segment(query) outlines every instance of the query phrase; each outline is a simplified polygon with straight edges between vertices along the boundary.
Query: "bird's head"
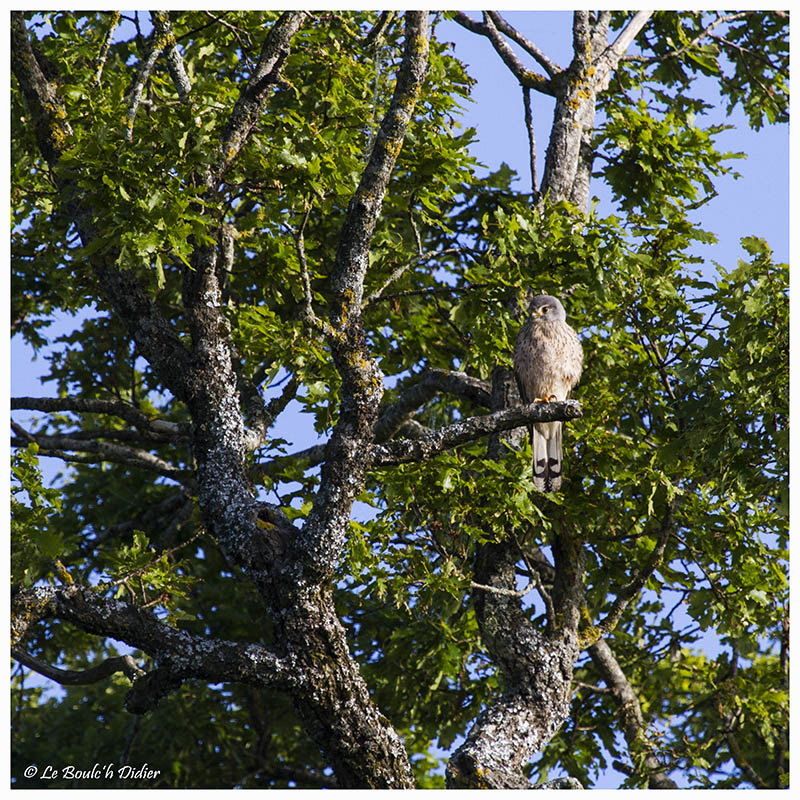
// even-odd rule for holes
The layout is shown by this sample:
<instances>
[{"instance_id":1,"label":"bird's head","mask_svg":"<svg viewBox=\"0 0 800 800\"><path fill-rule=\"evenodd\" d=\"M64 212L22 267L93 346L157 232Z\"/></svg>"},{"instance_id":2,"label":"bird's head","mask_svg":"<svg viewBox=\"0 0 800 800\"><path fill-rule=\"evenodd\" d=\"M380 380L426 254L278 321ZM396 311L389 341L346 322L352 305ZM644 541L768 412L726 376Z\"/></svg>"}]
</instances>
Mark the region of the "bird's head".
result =
<instances>
[{"instance_id":1,"label":"bird's head","mask_svg":"<svg viewBox=\"0 0 800 800\"><path fill-rule=\"evenodd\" d=\"M532 299L528 310L530 315L536 318L547 321L566 321L566 316L565 309L559 300L553 296L545 295L537 295Z\"/></svg>"}]
</instances>

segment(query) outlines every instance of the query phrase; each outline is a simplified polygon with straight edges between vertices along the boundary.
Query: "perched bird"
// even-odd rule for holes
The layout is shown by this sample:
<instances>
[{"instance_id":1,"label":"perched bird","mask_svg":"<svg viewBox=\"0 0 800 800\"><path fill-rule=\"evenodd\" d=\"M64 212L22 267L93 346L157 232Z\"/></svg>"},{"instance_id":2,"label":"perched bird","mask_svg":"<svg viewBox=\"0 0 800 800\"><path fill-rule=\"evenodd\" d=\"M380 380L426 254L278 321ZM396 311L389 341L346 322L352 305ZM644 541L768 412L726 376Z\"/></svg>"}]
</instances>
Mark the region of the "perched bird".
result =
<instances>
[{"instance_id":1,"label":"perched bird","mask_svg":"<svg viewBox=\"0 0 800 800\"><path fill-rule=\"evenodd\" d=\"M580 378L583 358L582 346L576 332L567 324L565 309L557 298L546 295L537 295L531 301L528 311L530 315L520 330L514 345L514 371L522 402L526 404L540 401L567 400ZM536 488L544 493L560 489L562 476L562 434L563 422L533 423L530 428L533 457L533 480Z\"/></svg>"}]
</instances>

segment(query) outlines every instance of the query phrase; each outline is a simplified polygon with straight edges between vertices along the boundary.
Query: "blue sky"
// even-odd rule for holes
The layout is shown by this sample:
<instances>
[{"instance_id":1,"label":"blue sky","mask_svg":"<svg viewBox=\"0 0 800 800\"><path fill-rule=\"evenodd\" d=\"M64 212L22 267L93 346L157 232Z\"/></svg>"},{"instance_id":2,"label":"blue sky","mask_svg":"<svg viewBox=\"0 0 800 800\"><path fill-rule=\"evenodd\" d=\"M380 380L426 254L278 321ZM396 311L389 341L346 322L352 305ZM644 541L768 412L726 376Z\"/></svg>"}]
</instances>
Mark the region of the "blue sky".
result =
<instances>
[{"instance_id":1,"label":"blue sky","mask_svg":"<svg viewBox=\"0 0 800 800\"><path fill-rule=\"evenodd\" d=\"M737 180L728 175L714 181L719 195L696 213L705 228L717 234L720 244L706 248L705 257L731 267L744 254L739 245L739 238L749 235L763 236L773 250L776 260L789 261L789 133L787 125L768 126L752 132L739 108L728 118L713 79L703 79L702 90L694 92L717 107L707 117L698 117L698 125L729 124L735 128L719 135L716 140L720 150L746 153L748 158L728 163L743 176ZM455 42L455 55L471 67L469 71L478 80L471 93L475 102L467 107L464 123L477 129L479 140L472 152L481 162L495 170L503 160L520 174L519 189L529 190L527 137L524 125L521 89L516 80L494 51L487 38L474 35L454 22L444 22L438 30L438 36ZM567 66L571 57L571 11L510 11L502 15L561 66ZM534 92L532 96L533 116L537 146L537 173L541 176L554 104L553 99ZM613 213L609 193L599 181L593 181L590 193L600 199L599 213ZM526 65L536 66L531 58L512 45ZM479 14L472 11L471 15L478 20Z\"/></svg>"},{"instance_id":2,"label":"blue sky","mask_svg":"<svg viewBox=\"0 0 800 800\"><path fill-rule=\"evenodd\" d=\"M745 235L763 236L779 261L789 261L789 133L787 125L766 127L752 132L740 110L727 117L713 81L704 81L705 100L716 104L711 114L698 120L700 125L720 123L735 126L717 137L719 149L745 153L748 158L730 163L742 177L723 176L714 181L719 195L696 213L698 222L718 236L718 244L695 247L696 254L730 268L745 255L738 241ZM529 190L527 138L524 126L521 91L516 81L485 38L474 35L452 22L441 22L437 35L455 43L455 55L468 64L470 73L478 80L473 89L473 103L467 105L462 123L477 129L477 139L472 155L492 170L505 162L519 173L518 189ZM550 58L565 67L571 57L571 13L563 11L511 11L504 14L508 21L541 47ZM39 377L47 371L46 350L35 360L32 351L17 337L11 341L11 395L48 396L54 394L54 387L40 384ZM291 404L274 433L294 443L294 449L301 449L317 441L310 423L298 411L298 403ZM533 93L533 113L538 152L537 172L541 175L553 109L553 99ZM592 183L591 193L600 199L599 214L613 213L609 192L598 182ZM63 315L45 333L51 340L73 329L75 319ZM63 463L44 458L43 465L50 477L63 469ZM617 787L622 776L610 773L600 786ZM22 422L29 415L15 415Z\"/></svg>"},{"instance_id":3,"label":"blue sky","mask_svg":"<svg viewBox=\"0 0 800 800\"><path fill-rule=\"evenodd\" d=\"M698 222L718 236L717 245L697 246L697 254L731 268L744 254L738 242L742 236L755 235L765 238L778 260L789 261L789 126L770 126L752 132L738 109L728 118L721 103L708 118L708 124L721 123L733 125L735 129L721 133L717 139L720 149L745 153L748 158L730 163L742 177L738 180L729 175L715 180L719 195L696 213ZM454 43L456 56L469 65L469 71L477 80L472 93L474 102L467 104L462 123L477 129L477 139L472 151L477 160L494 170L504 161L519 173L518 189L529 191L527 137L524 126L521 93L516 80L500 60L486 38L468 32L452 21L441 22L437 35ZM569 62L571 51L571 13L566 11L504 11L507 20L543 49L550 58L563 66ZM11 395L48 395L53 390L40 384L39 377L47 370L43 352L35 361L31 350L16 337L11 344ZM541 175L553 109L553 99L533 92L533 115L537 144L537 172ZM302 448L315 441L307 435L309 426L293 421L280 434ZM599 214L614 213L608 190L598 181L592 182L591 193L600 199ZM73 328L73 319L65 314L44 333L52 340ZM714 103L717 93L714 81L706 80L707 100Z\"/></svg>"}]
</instances>

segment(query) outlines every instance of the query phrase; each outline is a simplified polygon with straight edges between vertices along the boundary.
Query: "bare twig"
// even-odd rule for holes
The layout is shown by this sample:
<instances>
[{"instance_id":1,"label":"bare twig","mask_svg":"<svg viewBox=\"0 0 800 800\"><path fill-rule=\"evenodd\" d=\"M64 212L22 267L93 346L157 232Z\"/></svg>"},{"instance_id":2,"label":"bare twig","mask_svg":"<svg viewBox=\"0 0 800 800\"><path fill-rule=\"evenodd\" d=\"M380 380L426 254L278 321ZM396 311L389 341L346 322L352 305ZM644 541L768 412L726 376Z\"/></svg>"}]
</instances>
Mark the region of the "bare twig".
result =
<instances>
[{"instance_id":1,"label":"bare twig","mask_svg":"<svg viewBox=\"0 0 800 800\"><path fill-rule=\"evenodd\" d=\"M670 59L677 58L695 47L717 27L723 24L752 15L753 11L745 11L729 15L717 15L716 19L704 28L696 37L686 44L667 53L657 56L648 57L635 55L622 55L621 59L627 61L632 61L644 64L649 64L662 62ZM624 47L620 50L624 53Z\"/></svg>"},{"instance_id":2,"label":"bare twig","mask_svg":"<svg viewBox=\"0 0 800 800\"><path fill-rule=\"evenodd\" d=\"M379 300L387 288L401 277L409 269L424 263L432 258L455 254L463 253L464 249L460 247L452 247L442 250L425 252L408 262L395 269L386 281L383 286L368 296L362 303L362 309Z\"/></svg>"},{"instance_id":3,"label":"bare twig","mask_svg":"<svg viewBox=\"0 0 800 800\"><path fill-rule=\"evenodd\" d=\"M230 23L223 16L218 16L207 10L203 11L208 17L231 30L238 44L246 63L251 67L251 61L248 54L249 49L252 44L249 33L245 30L241 29ZM240 34L244 34L247 40L243 40Z\"/></svg>"},{"instance_id":4,"label":"bare twig","mask_svg":"<svg viewBox=\"0 0 800 800\"><path fill-rule=\"evenodd\" d=\"M119 11L111 12L111 20L98 56L96 63L95 77L92 85L96 87L100 86L102 79L102 75L107 58L111 45L114 31L120 22L121 16Z\"/></svg>"},{"instance_id":5,"label":"bare twig","mask_svg":"<svg viewBox=\"0 0 800 800\"><path fill-rule=\"evenodd\" d=\"M529 165L531 181L531 197L533 205L538 205L539 199L536 165L536 147L532 114L530 92L529 87L522 87L525 124L528 136L529 150Z\"/></svg>"},{"instance_id":6,"label":"bare twig","mask_svg":"<svg viewBox=\"0 0 800 800\"><path fill-rule=\"evenodd\" d=\"M95 667L80 671L66 670L54 667L43 662L17 647L11 647L11 656L20 663L41 675L62 685L86 685L96 683L111 675L121 671L125 673L132 681L146 673L136 663L132 656L128 655L110 658Z\"/></svg>"}]
</instances>

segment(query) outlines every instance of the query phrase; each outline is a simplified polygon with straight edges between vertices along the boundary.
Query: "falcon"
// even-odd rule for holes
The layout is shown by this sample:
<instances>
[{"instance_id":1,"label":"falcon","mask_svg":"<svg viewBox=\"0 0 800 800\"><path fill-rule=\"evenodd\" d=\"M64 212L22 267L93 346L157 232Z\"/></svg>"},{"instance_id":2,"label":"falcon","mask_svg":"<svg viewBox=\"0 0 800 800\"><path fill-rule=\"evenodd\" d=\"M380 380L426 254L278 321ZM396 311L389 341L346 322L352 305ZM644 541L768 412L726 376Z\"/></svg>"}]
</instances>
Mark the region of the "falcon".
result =
<instances>
[{"instance_id":1,"label":"falcon","mask_svg":"<svg viewBox=\"0 0 800 800\"><path fill-rule=\"evenodd\" d=\"M532 299L528 310L529 316L520 330L514 345L514 372L522 402L527 403L567 400L581 376L583 356L582 347L576 332L567 324L565 309L557 298L546 295L537 295ZM533 423L530 427L534 487L543 492L558 491L562 480L562 422Z\"/></svg>"}]
</instances>

